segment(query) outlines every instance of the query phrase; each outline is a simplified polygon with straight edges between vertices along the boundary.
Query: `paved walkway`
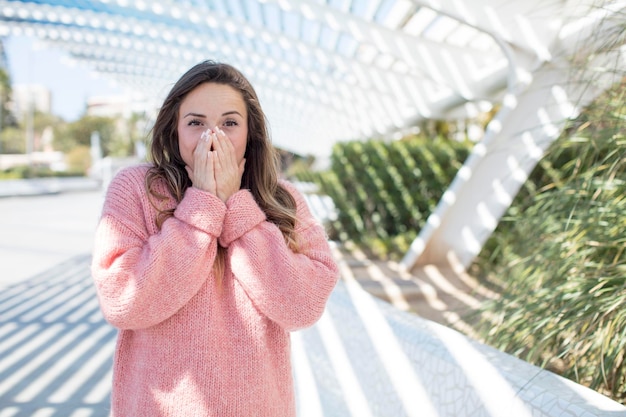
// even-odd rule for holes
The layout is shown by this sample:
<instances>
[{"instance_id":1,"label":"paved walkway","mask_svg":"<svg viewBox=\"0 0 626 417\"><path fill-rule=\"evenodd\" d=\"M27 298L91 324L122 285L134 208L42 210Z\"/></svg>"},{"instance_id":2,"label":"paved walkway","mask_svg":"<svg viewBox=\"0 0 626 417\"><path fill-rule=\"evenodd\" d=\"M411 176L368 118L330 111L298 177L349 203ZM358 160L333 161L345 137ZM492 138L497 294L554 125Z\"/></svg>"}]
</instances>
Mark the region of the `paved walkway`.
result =
<instances>
[{"instance_id":1,"label":"paved walkway","mask_svg":"<svg viewBox=\"0 0 626 417\"><path fill-rule=\"evenodd\" d=\"M35 416L107 417L108 412L111 360L117 331L104 321L100 313L89 271L90 255L81 253L30 278L6 286L0 293L0 417ZM389 266L368 262L341 248L336 248L336 254L342 265L351 267L342 271L343 279L356 280L384 298L387 291L398 305L409 309L428 310L432 316L448 317L447 313L427 307L432 303L445 310L444 302L437 298L429 284L417 278L382 278L381 273ZM311 337L314 331L295 336L294 346L303 340L310 346L316 342ZM409 290L406 297L397 292L401 286ZM310 355L300 347L301 358ZM327 399L320 407L327 406L334 401ZM359 336L355 334L350 339L357 340Z\"/></svg>"},{"instance_id":2,"label":"paved walkway","mask_svg":"<svg viewBox=\"0 0 626 417\"><path fill-rule=\"evenodd\" d=\"M551 374L478 344L419 316L453 327L472 329L462 316L490 295L458 268L426 267L412 274L404 273L394 262L374 262L357 250L334 246L335 254L341 267L342 281L331 298L328 310L316 326L293 335L293 348L296 388L302 417L433 416L600 416L626 416L623 408L581 388L576 388ZM0 417L108 417L111 376L110 372L116 332L101 316L89 270L91 245L103 196L98 191L0 199L0 261L3 267L0 277ZM360 288L390 302L375 301ZM515 410L524 412L511 414L513 404L519 404ZM598 409L618 411L598 414ZM417 314L406 314L398 310L410 311Z\"/></svg>"},{"instance_id":3,"label":"paved walkway","mask_svg":"<svg viewBox=\"0 0 626 417\"><path fill-rule=\"evenodd\" d=\"M5 193L0 200L0 262L2 269L0 276L0 417L19 416L39 417L54 416L106 416L110 381L108 376L116 331L105 324L101 318L89 274L89 264L94 232L102 202L102 194L99 190L64 193L22 193L18 196L9 196Z\"/></svg>"},{"instance_id":4,"label":"paved walkway","mask_svg":"<svg viewBox=\"0 0 626 417\"><path fill-rule=\"evenodd\" d=\"M349 271L344 271L344 277L349 274L369 293L388 302L398 309L416 314L421 317L455 329L473 337L477 337L473 329L470 313L477 311L481 303L496 296L496 294L480 284L477 280L466 273L460 265L447 265L443 266L429 265L417 268L409 273L396 262L370 259L361 251L356 248L338 246L335 255L349 266Z\"/></svg>"},{"instance_id":5,"label":"paved walkway","mask_svg":"<svg viewBox=\"0 0 626 417\"><path fill-rule=\"evenodd\" d=\"M65 417L108 416L111 360L117 331L102 320L89 272L90 255L79 255L31 278L5 288L0 294L0 417L19 416L43 417L52 416Z\"/></svg>"},{"instance_id":6,"label":"paved walkway","mask_svg":"<svg viewBox=\"0 0 626 417\"><path fill-rule=\"evenodd\" d=\"M103 200L101 191L89 191L0 198L0 260L2 267L0 275L0 288L27 279L45 271L66 260L80 254L91 253L95 230ZM4 185L0 180L0 188Z\"/></svg>"}]
</instances>

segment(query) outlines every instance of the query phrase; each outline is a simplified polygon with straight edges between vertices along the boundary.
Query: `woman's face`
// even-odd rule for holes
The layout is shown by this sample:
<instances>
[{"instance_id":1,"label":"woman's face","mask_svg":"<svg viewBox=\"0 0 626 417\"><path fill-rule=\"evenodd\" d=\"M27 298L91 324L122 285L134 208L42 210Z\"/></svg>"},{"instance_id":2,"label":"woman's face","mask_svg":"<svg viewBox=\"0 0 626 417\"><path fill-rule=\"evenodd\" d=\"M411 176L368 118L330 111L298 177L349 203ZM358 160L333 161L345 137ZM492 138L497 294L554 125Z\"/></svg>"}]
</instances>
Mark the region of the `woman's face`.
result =
<instances>
[{"instance_id":1,"label":"woman's face","mask_svg":"<svg viewBox=\"0 0 626 417\"><path fill-rule=\"evenodd\" d=\"M192 169L194 161L193 154L197 144L201 137L202 133L208 129L214 130L216 126L222 130L233 144L238 162L242 160L245 153L248 133L247 118L247 109L242 96L240 92L228 85L213 83L203 83L187 94L179 108L177 131L179 140L179 151L184 162Z\"/></svg>"}]
</instances>

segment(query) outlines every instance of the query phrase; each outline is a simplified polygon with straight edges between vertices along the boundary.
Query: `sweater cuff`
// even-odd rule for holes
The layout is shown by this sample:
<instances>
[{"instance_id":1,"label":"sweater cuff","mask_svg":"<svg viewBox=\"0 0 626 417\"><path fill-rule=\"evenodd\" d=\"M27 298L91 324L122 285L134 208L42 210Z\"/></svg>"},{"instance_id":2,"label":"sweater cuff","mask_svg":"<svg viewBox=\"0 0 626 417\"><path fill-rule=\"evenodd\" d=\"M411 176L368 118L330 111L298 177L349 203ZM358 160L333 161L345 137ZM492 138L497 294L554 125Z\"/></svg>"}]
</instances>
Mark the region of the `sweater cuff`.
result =
<instances>
[{"instance_id":1,"label":"sweater cuff","mask_svg":"<svg viewBox=\"0 0 626 417\"><path fill-rule=\"evenodd\" d=\"M222 233L223 221L226 211L226 207L218 197L212 194L190 186L186 191L183 198L176 208L174 213L175 217L207 233L217 237Z\"/></svg>"},{"instance_id":2,"label":"sweater cuff","mask_svg":"<svg viewBox=\"0 0 626 417\"><path fill-rule=\"evenodd\" d=\"M231 243L262 222L266 219L265 213L259 207L249 190L239 190L228 199L226 203L226 211L222 233L219 238L219 242L222 247L228 247Z\"/></svg>"}]
</instances>

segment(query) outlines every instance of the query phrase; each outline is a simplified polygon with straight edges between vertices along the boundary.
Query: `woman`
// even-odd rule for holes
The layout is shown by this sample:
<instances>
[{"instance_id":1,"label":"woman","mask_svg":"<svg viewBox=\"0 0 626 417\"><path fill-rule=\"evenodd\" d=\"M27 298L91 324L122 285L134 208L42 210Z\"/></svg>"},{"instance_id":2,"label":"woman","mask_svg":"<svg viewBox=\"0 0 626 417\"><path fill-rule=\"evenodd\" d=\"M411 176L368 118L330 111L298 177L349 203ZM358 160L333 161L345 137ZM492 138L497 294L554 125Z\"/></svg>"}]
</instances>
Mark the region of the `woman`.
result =
<instances>
[{"instance_id":1,"label":"woman","mask_svg":"<svg viewBox=\"0 0 626 417\"><path fill-rule=\"evenodd\" d=\"M120 329L114 361L112 415L117 417L162 416L295 416L293 381L291 375L289 332L312 325L321 315L339 274L322 227L314 220L301 195L288 182L278 179L278 160L269 140L264 115L252 86L241 73L229 65L207 61L194 66L176 83L163 103L154 126L151 151L152 163L124 169L110 183L96 237L92 270L103 315L110 323Z\"/></svg>"}]
</instances>

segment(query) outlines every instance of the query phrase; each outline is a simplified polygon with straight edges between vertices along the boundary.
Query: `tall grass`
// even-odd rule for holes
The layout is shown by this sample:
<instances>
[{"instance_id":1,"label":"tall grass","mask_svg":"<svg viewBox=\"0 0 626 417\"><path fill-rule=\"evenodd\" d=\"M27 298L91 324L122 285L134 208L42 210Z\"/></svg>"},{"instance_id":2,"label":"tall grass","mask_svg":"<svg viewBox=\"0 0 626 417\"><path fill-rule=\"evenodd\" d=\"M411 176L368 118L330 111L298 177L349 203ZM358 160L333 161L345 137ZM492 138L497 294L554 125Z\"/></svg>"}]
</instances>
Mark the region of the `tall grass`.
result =
<instances>
[{"instance_id":1,"label":"tall grass","mask_svg":"<svg viewBox=\"0 0 626 417\"><path fill-rule=\"evenodd\" d=\"M626 204L626 83L614 88L595 101L550 149L512 205L473 266L473 271L498 287L501 292L500 298L483 306L480 330L486 342L535 364L547 367L571 379L604 393L621 402L626 402Z\"/></svg>"}]
</instances>

